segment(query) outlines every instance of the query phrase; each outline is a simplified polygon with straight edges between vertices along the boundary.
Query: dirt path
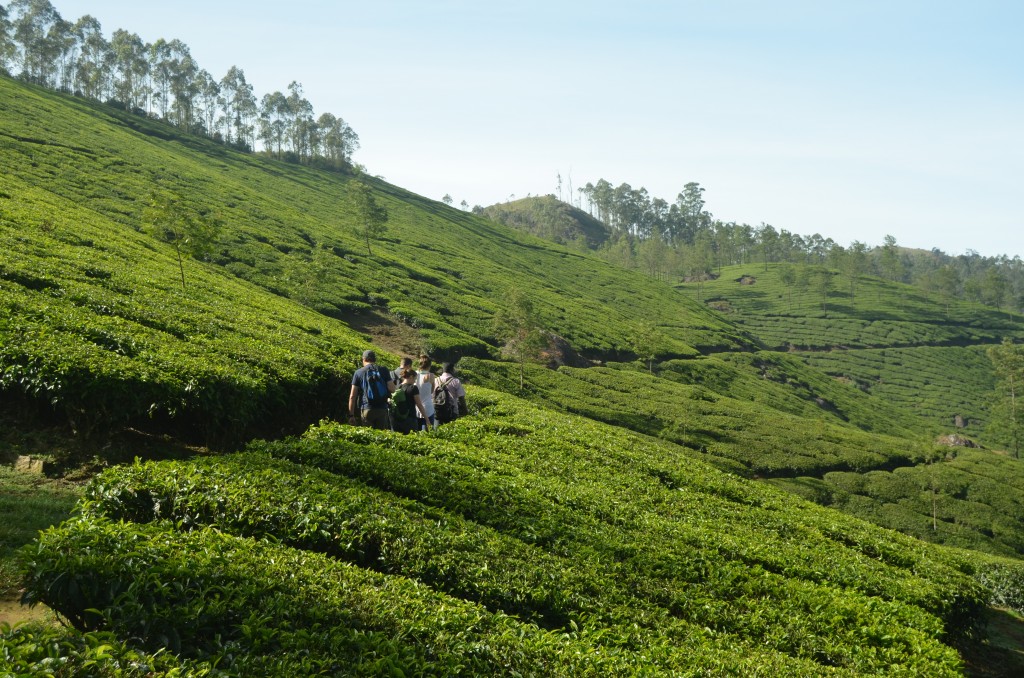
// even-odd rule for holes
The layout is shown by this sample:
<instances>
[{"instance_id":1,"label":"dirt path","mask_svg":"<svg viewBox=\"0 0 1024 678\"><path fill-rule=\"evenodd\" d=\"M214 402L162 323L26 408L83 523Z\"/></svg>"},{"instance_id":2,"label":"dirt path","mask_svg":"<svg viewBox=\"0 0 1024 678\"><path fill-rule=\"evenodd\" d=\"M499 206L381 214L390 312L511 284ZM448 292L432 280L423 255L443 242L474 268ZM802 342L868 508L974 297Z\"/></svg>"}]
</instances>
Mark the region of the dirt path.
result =
<instances>
[{"instance_id":1,"label":"dirt path","mask_svg":"<svg viewBox=\"0 0 1024 678\"><path fill-rule=\"evenodd\" d=\"M12 625L22 622L31 621L46 621L54 619L48 607L41 605L31 608L21 605L17 599L2 599L0 602L0 623L6 623Z\"/></svg>"}]
</instances>

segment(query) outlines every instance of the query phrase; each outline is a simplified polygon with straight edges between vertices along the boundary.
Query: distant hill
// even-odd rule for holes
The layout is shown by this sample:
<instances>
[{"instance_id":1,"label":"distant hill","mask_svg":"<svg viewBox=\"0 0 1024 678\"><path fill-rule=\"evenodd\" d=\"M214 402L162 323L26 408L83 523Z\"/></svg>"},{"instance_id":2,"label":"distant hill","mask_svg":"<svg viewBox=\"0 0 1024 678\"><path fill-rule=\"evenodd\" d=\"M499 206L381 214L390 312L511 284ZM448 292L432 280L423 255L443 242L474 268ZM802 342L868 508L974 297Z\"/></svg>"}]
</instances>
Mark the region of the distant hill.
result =
<instances>
[{"instance_id":1,"label":"distant hill","mask_svg":"<svg viewBox=\"0 0 1024 678\"><path fill-rule=\"evenodd\" d=\"M131 429L143 440L201 443L214 453L181 460L112 467L88 489L79 515L41 537L33 550L25 595L59 610L77 630L43 630L91 666L89 652L174 652L190 668L281 675L340 673L600 675L718 673L958 675L962 668L956 648L981 627L989 601L1024 610L1022 464L989 448L959 452L935 443L936 436L957 431L940 395L948 359L886 364L879 380L856 352L962 350L965 403L955 411L983 423L986 371L977 348L1024 331L1020 317L909 294L904 286L865 278L854 296L838 284L825 296L787 288L773 269L726 269L702 291L633 271L366 176L324 171L239 153L149 119L0 77L0 390L4 426L27 429L42 421L102 450L110 434ZM345 396L361 350L372 345L389 368L401 353L428 352L438 359L458 359L469 388L470 416L428 434L405 437L343 425ZM524 369L506 360L492 321L515 288L526 293L546 334L563 350ZM358 181L387 213L384 233L366 238L351 194ZM191 249L173 231L200 227L212 231L211 247ZM875 526L873 522L928 540L975 550L956 551ZM74 635L107 630L101 645ZM156 456L143 441L137 456Z\"/></svg>"},{"instance_id":2,"label":"distant hill","mask_svg":"<svg viewBox=\"0 0 1024 678\"><path fill-rule=\"evenodd\" d=\"M553 196L529 197L485 207L478 213L482 216L523 232L564 245L578 243L589 249L596 249L605 243L611 235L610 229L603 223L584 211L558 200Z\"/></svg>"}]
</instances>

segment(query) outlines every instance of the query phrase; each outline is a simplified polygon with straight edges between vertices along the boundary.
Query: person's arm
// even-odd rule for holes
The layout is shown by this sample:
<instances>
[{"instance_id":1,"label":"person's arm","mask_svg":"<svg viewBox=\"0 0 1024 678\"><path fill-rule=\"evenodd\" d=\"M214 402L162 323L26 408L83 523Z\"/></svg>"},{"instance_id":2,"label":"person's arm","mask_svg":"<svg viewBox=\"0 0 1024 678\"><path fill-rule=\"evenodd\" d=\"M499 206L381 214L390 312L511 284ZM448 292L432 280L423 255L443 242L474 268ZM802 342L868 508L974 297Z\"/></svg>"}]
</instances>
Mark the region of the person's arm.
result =
<instances>
[{"instance_id":1,"label":"person's arm","mask_svg":"<svg viewBox=\"0 0 1024 678\"><path fill-rule=\"evenodd\" d=\"M428 419L427 413L424 405L420 396L414 396L414 400L420 414L420 418L424 419L424 420Z\"/></svg>"},{"instance_id":2,"label":"person's arm","mask_svg":"<svg viewBox=\"0 0 1024 678\"><path fill-rule=\"evenodd\" d=\"M358 418L357 404L359 396L359 389L356 385L352 385L351 387L348 406L349 418L350 422L355 422Z\"/></svg>"},{"instance_id":3,"label":"person's arm","mask_svg":"<svg viewBox=\"0 0 1024 678\"><path fill-rule=\"evenodd\" d=\"M466 401L466 392L461 380L456 377L452 377L451 383L455 385L454 392L454 396L456 397L458 408L457 416L460 417L465 416L468 412L468 407Z\"/></svg>"}]
</instances>

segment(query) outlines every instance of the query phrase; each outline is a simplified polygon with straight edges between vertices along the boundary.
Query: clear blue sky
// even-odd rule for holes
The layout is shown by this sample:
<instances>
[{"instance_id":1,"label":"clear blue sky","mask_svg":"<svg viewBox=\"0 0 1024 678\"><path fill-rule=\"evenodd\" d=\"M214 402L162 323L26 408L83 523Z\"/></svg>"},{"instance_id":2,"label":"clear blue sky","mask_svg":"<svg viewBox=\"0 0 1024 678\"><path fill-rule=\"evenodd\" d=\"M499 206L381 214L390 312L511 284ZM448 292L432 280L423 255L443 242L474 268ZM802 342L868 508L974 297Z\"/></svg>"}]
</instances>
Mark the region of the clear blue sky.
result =
<instances>
[{"instance_id":1,"label":"clear blue sky","mask_svg":"<svg viewBox=\"0 0 1024 678\"><path fill-rule=\"evenodd\" d=\"M817 232L844 245L856 240L879 245L887 233L906 246L1024 256L1024 2L1017 0L778 0L739 0L482 2L478 0L335 2L324 0L273 2L50 0L66 20L92 13L108 35L122 27L147 40L181 38L202 67L220 79L232 64L243 68L258 97L298 80L316 110L341 116L359 133L363 147L354 157L372 173L425 196L485 205L515 197L557 192L556 174L575 188L600 179L630 184L670 201L691 180L705 187L706 208L720 219L758 225L762 222L805 235Z\"/></svg>"}]
</instances>

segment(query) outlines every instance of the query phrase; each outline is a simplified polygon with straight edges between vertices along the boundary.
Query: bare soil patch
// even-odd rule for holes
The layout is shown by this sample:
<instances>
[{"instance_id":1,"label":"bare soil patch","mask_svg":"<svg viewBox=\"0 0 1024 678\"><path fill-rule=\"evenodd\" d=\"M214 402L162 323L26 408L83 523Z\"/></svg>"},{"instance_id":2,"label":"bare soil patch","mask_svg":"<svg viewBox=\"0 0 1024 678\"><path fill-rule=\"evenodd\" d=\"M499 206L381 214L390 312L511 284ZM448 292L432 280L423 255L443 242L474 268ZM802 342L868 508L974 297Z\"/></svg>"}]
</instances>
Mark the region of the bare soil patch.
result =
<instances>
[{"instance_id":1,"label":"bare soil patch","mask_svg":"<svg viewBox=\"0 0 1024 678\"><path fill-rule=\"evenodd\" d=\"M6 623L12 626L19 623L32 621L45 622L54 622L54 616L51 610L43 605L38 605L32 608L23 605L16 599L0 599L0 623Z\"/></svg>"},{"instance_id":2,"label":"bare soil patch","mask_svg":"<svg viewBox=\"0 0 1024 678\"><path fill-rule=\"evenodd\" d=\"M355 331L368 336L373 344L400 356L416 356L422 352L423 341L418 330L405 324L391 314L377 310L354 315L345 319L348 325Z\"/></svg>"}]
</instances>

